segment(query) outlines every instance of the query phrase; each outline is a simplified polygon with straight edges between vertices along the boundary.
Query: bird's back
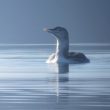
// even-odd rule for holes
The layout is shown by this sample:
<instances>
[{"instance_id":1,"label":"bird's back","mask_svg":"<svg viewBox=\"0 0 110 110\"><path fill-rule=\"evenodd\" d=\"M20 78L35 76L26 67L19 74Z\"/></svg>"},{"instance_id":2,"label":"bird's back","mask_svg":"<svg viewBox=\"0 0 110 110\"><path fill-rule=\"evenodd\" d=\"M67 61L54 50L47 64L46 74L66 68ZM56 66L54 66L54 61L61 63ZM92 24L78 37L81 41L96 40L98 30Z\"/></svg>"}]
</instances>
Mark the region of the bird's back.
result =
<instances>
[{"instance_id":1,"label":"bird's back","mask_svg":"<svg viewBox=\"0 0 110 110\"><path fill-rule=\"evenodd\" d=\"M69 52L67 59L72 63L72 62L81 63L85 63L89 62L89 60L83 53L77 52Z\"/></svg>"}]
</instances>

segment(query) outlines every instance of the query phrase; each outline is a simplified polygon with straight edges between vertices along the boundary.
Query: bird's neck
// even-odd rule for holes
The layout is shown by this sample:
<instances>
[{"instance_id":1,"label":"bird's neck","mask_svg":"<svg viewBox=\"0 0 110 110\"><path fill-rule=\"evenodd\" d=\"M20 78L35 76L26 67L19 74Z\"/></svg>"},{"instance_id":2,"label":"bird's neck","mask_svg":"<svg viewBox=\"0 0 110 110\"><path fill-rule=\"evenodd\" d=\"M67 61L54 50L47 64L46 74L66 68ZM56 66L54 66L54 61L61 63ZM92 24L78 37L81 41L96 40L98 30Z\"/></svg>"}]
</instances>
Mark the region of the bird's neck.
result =
<instances>
[{"instance_id":1,"label":"bird's neck","mask_svg":"<svg viewBox=\"0 0 110 110\"><path fill-rule=\"evenodd\" d=\"M68 55L69 47L69 39L59 40L58 38L57 40L56 53L58 57L62 56L60 57L66 57Z\"/></svg>"}]
</instances>

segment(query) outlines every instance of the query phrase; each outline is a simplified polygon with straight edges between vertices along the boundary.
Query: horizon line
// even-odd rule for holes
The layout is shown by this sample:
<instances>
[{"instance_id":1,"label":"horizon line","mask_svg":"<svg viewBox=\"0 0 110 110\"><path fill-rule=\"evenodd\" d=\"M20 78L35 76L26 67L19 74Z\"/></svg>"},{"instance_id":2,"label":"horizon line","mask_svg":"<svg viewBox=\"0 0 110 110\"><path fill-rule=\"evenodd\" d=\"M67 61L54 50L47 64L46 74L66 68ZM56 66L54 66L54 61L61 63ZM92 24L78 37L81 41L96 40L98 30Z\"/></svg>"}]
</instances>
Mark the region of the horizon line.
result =
<instances>
[{"instance_id":1,"label":"horizon line","mask_svg":"<svg viewBox=\"0 0 110 110\"><path fill-rule=\"evenodd\" d=\"M17 46L21 45L25 45L24 46L28 45L32 46L37 45L35 46L39 45L43 45L41 46L46 45L55 45L57 44L47 43L0 43L0 46L5 45L19 45ZM68 45L73 46L81 46L79 45L86 46L110 46L110 43L71 43Z\"/></svg>"}]
</instances>

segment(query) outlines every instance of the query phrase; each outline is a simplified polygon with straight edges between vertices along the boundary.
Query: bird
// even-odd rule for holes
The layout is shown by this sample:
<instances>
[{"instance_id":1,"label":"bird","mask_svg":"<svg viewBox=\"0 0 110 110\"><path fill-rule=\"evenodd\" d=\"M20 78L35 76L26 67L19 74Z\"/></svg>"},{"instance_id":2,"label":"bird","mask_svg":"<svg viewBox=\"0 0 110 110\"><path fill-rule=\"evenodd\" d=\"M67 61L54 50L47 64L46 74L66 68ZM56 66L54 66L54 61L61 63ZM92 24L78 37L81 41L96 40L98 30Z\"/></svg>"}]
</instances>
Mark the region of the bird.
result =
<instances>
[{"instance_id":1,"label":"bird","mask_svg":"<svg viewBox=\"0 0 110 110\"><path fill-rule=\"evenodd\" d=\"M58 26L56 27L51 29L45 28L44 27L44 31L45 31L52 34L52 36L53 34L57 42L56 45L56 49L55 53L52 53L47 60L46 63L54 63L69 64L76 64L87 63L91 61L82 53L80 52L69 52L69 35L67 29L63 28L65 27Z\"/></svg>"}]
</instances>

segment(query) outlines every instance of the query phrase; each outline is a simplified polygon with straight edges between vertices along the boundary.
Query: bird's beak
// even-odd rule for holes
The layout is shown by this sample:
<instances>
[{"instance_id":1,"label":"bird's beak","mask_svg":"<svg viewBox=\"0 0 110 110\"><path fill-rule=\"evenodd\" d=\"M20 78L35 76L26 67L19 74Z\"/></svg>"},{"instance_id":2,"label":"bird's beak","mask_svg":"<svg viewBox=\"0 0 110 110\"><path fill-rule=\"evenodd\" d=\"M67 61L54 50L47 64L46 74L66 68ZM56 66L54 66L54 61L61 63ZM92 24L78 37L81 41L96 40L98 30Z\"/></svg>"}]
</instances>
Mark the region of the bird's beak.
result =
<instances>
[{"instance_id":1,"label":"bird's beak","mask_svg":"<svg viewBox=\"0 0 110 110\"><path fill-rule=\"evenodd\" d=\"M53 29L44 28L43 31L51 33L53 32Z\"/></svg>"}]
</instances>

